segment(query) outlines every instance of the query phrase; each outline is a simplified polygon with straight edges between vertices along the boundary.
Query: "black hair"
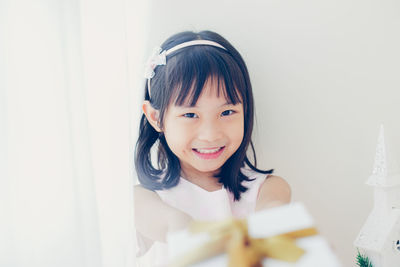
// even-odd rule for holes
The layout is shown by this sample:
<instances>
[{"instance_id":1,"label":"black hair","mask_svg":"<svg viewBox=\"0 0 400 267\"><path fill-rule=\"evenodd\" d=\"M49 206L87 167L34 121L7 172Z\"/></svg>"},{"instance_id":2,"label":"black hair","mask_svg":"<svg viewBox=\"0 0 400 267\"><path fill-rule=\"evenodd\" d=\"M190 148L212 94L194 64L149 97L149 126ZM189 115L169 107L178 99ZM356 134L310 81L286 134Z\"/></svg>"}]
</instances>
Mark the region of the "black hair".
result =
<instances>
[{"instance_id":1,"label":"black hair","mask_svg":"<svg viewBox=\"0 0 400 267\"><path fill-rule=\"evenodd\" d=\"M247 68L244 61L238 51L225 39L217 33L210 31L193 32L187 31L173 35L161 45L162 50L167 50L179 44L194 40L210 40L222 45L225 49L208 45L195 45L179 49L167 56L167 64L158 66L154 69L155 75L151 80L151 90L150 95L146 79L145 92L145 100L149 100L153 108L159 110L159 123L162 130L164 114L169 104L181 105L187 103L194 107L208 78L217 78L219 84L223 82L223 86L218 86L218 94L222 92L229 103L235 104L242 103L244 114L244 136L241 144L231 157L225 162L216 176L226 189L233 193L235 200L240 200L241 193L247 191L246 187L242 185L242 181L251 181L240 170L245 164L253 170L265 174L271 174L273 170L262 171L256 167L256 157L254 147L251 140L254 118L254 103L251 84ZM135 165L139 181L145 188L152 190L161 190L176 186L179 182L181 169L179 160L168 146L163 134L158 132L152 127L143 113L140 123L139 135L135 151ZM158 165L156 169L152 163L151 149L154 145L157 149ZM252 151L253 165L249 159L247 153L249 145Z\"/></svg>"}]
</instances>

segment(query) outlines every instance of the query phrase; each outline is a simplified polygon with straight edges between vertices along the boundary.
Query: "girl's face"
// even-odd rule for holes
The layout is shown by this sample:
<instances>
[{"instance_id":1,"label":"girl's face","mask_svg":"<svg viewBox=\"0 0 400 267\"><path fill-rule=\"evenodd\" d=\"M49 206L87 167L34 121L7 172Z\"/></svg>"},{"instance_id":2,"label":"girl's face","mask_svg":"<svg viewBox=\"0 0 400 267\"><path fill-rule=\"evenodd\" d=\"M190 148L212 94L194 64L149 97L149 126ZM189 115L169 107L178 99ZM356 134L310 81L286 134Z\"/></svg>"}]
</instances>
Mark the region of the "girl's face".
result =
<instances>
[{"instance_id":1,"label":"girl's face","mask_svg":"<svg viewBox=\"0 0 400 267\"><path fill-rule=\"evenodd\" d=\"M217 95L217 83L212 79L208 79L198 100L194 108L189 105L177 106L171 103L165 114L164 121L164 133L168 146L179 159L183 173L187 176L196 177L204 175L209 176L213 176L232 155L239 147L242 141L244 133L244 122L243 105L239 103L235 105L228 103L223 94Z\"/></svg>"}]
</instances>

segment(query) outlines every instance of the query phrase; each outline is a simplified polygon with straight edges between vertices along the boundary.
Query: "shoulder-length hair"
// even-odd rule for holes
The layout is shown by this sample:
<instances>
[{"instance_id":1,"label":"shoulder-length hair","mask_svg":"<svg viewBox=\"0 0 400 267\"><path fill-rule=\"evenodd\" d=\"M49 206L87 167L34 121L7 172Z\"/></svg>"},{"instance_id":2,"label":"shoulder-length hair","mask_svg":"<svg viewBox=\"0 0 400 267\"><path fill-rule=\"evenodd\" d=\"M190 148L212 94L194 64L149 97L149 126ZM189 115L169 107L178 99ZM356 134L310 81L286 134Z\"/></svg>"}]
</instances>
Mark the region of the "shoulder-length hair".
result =
<instances>
[{"instance_id":1,"label":"shoulder-length hair","mask_svg":"<svg viewBox=\"0 0 400 267\"><path fill-rule=\"evenodd\" d=\"M225 162L216 176L226 189L232 192L235 200L240 200L241 193L247 191L246 187L242 185L242 181L251 181L240 170L245 164L254 171L265 174L272 173L273 170L264 171L257 168L255 151L251 138L254 119L254 103L251 84L247 68L244 61L238 51L225 39L217 33L210 31L204 31L197 33L186 31L174 35L167 39L161 46L162 50L167 50L181 43L196 40L209 40L221 44L225 49L208 45L198 45L181 48L167 56L167 64L156 66L154 76L151 80L151 94L146 81L145 90L145 100L149 100L153 108L159 110L159 123L162 130L163 126L163 119L169 104L180 105L187 103L194 106L202 92L204 85L209 78L218 78L218 84L224 84L218 87L218 94L222 92L227 101L233 104L242 103L244 112L244 136L241 144L235 153ZM152 190L164 190L175 186L179 183L181 169L179 160L168 146L163 134L158 132L152 127L143 113L140 123L139 135L135 151L135 165L140 183L146 188ZM153 145L157 150L158 168L153 167L151 152ZM250 145L255 164L251 163L246 153Z\"/></svg>"}]
</instances>

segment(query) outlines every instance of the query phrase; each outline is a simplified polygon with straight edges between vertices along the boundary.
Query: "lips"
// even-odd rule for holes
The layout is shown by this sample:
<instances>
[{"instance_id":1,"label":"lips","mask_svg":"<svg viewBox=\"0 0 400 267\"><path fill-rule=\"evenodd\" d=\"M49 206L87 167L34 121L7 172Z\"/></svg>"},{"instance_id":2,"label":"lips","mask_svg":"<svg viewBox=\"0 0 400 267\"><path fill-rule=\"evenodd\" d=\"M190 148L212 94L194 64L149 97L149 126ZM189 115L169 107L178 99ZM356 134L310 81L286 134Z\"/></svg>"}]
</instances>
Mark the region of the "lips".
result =
<instances>
[{"instance_id":1,"label":"lips","mask_svg":"<svg viewBox=\"0 0 400 267\"><path fill-rule=\"evenodd\" d=\"M219 157L221 155L225 148L225 146L221 147L207 148L195 148L191 150L195 153L196 157L197 156L203 159L215 159Z\"/></svg>"}]
</instances>

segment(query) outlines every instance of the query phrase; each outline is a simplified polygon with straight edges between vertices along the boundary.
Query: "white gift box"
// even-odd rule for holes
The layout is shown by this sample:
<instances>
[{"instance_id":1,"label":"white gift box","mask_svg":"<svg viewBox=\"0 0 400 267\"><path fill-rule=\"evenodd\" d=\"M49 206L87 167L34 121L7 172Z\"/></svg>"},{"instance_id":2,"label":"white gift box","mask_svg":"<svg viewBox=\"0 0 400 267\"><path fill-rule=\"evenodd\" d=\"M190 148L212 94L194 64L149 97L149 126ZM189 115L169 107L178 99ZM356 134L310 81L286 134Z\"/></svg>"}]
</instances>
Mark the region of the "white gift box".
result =
<instances>
[{"instance_id":1,"label":"white gift box","mask_svg":"<svg viewBox=\"0 0 400 267\"><path fill-rule=\"evenodd\" d=\"M248 230L249 236L253 238L266 238L290 232L304 229L314 227L314 223L312 218L302 203L293 203L286 205L253 213L247 218ZM342 266L324 238L319 235L315 235L296 239L295 244L306 251L295 264L269 258L265 258L262 262L263 266L274 267L337 267ZM170 261L177 258L181 257L190 251L199 247L207 243L211 238L208 232L204 232L193 234L186 230L168 234L167 238L168 246L168 257ZM228 255L225 253L204 260L190 266L197 267L223 267L228 265Z\"/></svg>"}]
</instances>

